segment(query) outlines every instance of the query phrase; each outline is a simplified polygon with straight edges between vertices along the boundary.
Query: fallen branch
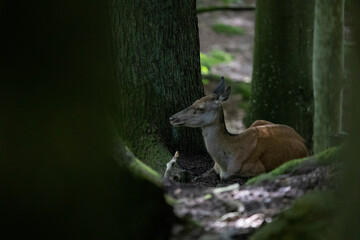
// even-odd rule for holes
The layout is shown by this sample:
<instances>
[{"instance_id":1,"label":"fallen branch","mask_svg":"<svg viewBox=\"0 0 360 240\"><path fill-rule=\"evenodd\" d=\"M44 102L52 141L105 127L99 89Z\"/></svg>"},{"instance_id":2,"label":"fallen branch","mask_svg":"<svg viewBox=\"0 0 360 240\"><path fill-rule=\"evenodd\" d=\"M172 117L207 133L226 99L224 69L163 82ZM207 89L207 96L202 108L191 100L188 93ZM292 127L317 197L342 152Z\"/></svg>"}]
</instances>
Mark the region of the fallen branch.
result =
<instances>
[{"instance_id":1,"label":"fallen branch","mask_svg":"<svg viewBox=\"0 0 360 240\"><path fill-rule=\"evenodd\" d=\"M237 201L227 200L222 197L221 194L225 192L230 192L236 190L238 190L240 186L238 183L224 187L219 188L215 188L212 192L213 195L215 199L222 202L233 210L239 212L240 214L244 212L245 211L245 207L243 203L241 201Z\"/></svg>"},{"instance_id":2,"label":"fallen branch","mask_svg":"<svg viewBox=\"0 0 360 240\"><path fill-rule=\"evenodd\" d=\"M179 156L179 152L177 150L175 154L173 157L166 165L166 170L164 176L165 179L168 179L169 177L169 175L171 171Z\"/></svg>"},{"instance_id":3,"label":"fallen branch","mask_svg":"<svg viewBox=\"0 0 360 240\"><path fill-rule=\"evenodd\" d=\"M255 10L255 6L243 6L239 7L221 6L214 6L210 7L205 7L199 8L197 9L197 13L199 14L207 12L220 11L253 11Z\"/></svg>"}]
</instances>

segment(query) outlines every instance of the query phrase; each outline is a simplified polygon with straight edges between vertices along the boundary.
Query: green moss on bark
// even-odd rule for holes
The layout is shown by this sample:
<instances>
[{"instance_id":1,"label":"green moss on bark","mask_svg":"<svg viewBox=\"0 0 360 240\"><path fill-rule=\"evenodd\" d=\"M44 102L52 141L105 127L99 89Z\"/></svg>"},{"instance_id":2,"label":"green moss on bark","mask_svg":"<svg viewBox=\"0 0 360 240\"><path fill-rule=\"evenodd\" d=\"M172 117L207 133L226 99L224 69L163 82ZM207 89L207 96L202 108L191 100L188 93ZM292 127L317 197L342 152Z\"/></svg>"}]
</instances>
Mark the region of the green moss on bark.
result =
<instances>
[{"instance_id":1,"label":"green moss on bark","mask_svg":"<svg viewBox=\"0 0 360 240\"><path fill-rule=\"evenodd\" d=\"M151 134L147 136L142 137L141 141L134 150L137 152L137 155L144 163L157 172L162 176L164 173L166 168L166 164L172 157L168 149L156 136L156 135Z\"/></svg>"},{"instance_id":2,"label":"green moss on bark","mask_svg":"<svg viewBox=\"0 0 360 240\"><path fill-rule=\"evenodd\" d=\"M344 59L343 34L344 12L344 0L318 0L316 3L316 12L314 34L314 57L313 68L315 110L314 121L314 152L317 153L331 146L331 135L340 132L339 125L340 93L343 74Z\"/></svg>"},{"instance_id":3,"label":"green moss on bark","mask_svg":"<svg viewBox=\"0 0 360 240\"><path fill-rule=\"evenodd\" d=\"M156 171L142 162L137 158L133 155L133 154L124 144L120 139L119 137L115 135L116 143L115 141L114 147L115 145L114 154L114 158L118 160L119 164L128 168L129 168L132 173L137 176L146 179L154 184L158 186L161 186L162 178L157 171Z\"/></svg>"},{"instance_id":4,"label":"green moss on bark","mask_svg":"<svg viewBox=\"0 0 360 240\"><path fill-rule=\"evenodd\" d=\"M163 172L166 162L171 158L168 148L172 151L178 150L189 153L202 153L206 152L200 131L193 129L183 129L179 130L176 141L173 137L172 128L168 120L170 116L190 105L197 99L203 96L203 87L200 72L199 45L196 6L196 2L192 0L180 1L173 0L169 1L153 1L150 5L138 0L131 1L119 0L112 0L111 5L111 22L113 30L113 43L117 82L118 100L118 128L122 138L137 157L159 172Z\"/></svg>"},{"instance_id":5,"label":"green moss on bark","mask_svg":"<svg viewBox=\"0 0 360 240\"><path fill-rule=\"evenodd\" d=\"M311 162L317 165L326 165L334 162L338 160L340 156L344 154L342 148L343 147L334 147L326 150L314 156L310 156L305 158L297 159L292 160L283 164L269 173L265 173L250 179L246 184L251 185L260 183L264 181L271 181L275 179L281 175L290 173L301 167L304 164Z\"/></svg>"}]
</instances>

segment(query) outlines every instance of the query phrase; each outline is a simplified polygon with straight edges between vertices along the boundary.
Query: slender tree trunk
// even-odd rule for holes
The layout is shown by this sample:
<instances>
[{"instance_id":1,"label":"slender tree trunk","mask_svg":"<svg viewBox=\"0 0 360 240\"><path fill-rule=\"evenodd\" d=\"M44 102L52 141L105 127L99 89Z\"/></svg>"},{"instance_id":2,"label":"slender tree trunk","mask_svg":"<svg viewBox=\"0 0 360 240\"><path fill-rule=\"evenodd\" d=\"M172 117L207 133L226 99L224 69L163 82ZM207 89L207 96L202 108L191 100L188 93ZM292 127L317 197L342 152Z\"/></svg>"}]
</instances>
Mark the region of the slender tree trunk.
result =
<instances>
[{"instance_id":1,"label":"slender tree trunk","mask_svg":"<svg viewBox=\"0 0 360 240\"><path fill-rule=\"evenodd\" d=\"M338 239L360 239L360 229L357 220L360 213L360 205L358 204L360 201L360 173L359 175L360 163L359 159L360 153L360 110L359 106L360 100L360 49L360 2L356 0L348 1L349 12L351 21L351 31L353 38L354 44L352 47L352 52L349 63L351 72L350 76L352 76L350 82L352 91L351 100L351 108L350 112L352 117L350 127L347 153L344 159L345 166L344 180L340 188L340 192L338 195L341 199L341 204L339 210L338 218L339 234Z\"/></svg>"},{"instance_id":2,"label":"slender tree trunk","mask_svg":"<svg viewBox=\"0 0 360 240\"><path fill-rule=\"evenodd\" d=\"M115 140L115 134L108 116L114 113L114 84L109 15L107 1L42 1L38 3L19 1L2 1L0 9L0 24L2 31L0 50L0 105L0 234L2 239L168 239L171 223L172 209L164 202L163 191L141 178L133 176L112 157ZM124 153L119 155L119 160L123 161L125 157Z\"/></svg>"},{"instance_id":3,"label":"slender tree trunk","mask_svg":"<svg viewBox=\"0 0 360 240\"><path fill-rule=\"evenodd\" d=\"M295 0L261 0L257 1L256 12L255 42L254 57L254 66L252 84L252 93L250 103L249 112L246 121L248 126L255 120L262 119L277 123L286 124L294 128L306 141L308 147L311 147L313 128L313 99L312 76L313 25L314 9L314 0L299 1Z\"/></svg>"},{"instance_id":4,"label":"slender tree trunk","mask_svg":"<svg viewBox=\"0 0 360 240\"><path fill-rule=\"evenodd\" d=\"M168 120L171 115L184 108L203 95L203 88L200 75L199 44L196 10L196 1L191 0L181 1L172 0L147 3L139 0L130 1L118 0L113 0L111 7L114 45L116 61L117 74L121 103L119 116L121 120L118 124L122 137L129 147L134 151L137 156L158 171L162 172L165 168L165 162L171 158L168 150L179 150L180 154L186 152L198 153L205 152L202 137L198 129L176 129L171 127Z\"/></svg>"},{"instance_id":5,"label":"slender tree trunk","mask_svg":"<svg viewBox=\"0 0 360 240\"><path fill-rule=\"evenodd\" d=\"M340 96L341 84L343 77L344 56L343 45L344 6L344 0L316 0L315 20L314 43L314 56L313 69L315 106L314 127L314 148L315 152L319 152L325 149L331 145L331 136L339 132L339 122Z\"/></svg>"}]
</instances>

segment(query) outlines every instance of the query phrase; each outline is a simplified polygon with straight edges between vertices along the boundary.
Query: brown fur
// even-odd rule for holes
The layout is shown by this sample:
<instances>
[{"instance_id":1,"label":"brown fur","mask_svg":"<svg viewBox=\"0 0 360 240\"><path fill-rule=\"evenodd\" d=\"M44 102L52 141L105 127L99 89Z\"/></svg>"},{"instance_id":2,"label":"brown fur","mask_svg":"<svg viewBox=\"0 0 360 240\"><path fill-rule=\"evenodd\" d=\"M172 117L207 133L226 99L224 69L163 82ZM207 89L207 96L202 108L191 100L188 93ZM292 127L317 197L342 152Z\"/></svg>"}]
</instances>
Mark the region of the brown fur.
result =
<instances>
[{"instance_id":1,"label":"brown fur","mask_svg":"<svg viewBox=\"0 0 360 240\"><path fill-rule=\"evenodd\" d=\"M249 165L254 165L258 167L251 168L254 176L261 173L270 171L282 164L292 159L300 158L308 156L308 151L304 144L304 139L296 133L294 129L288 126L284 125L273 124L269 122L267 125L259 125L255 124L250 128L233 138L224 136L224 137L223 141L229 142L233 142L232 146L234 150L239 146L238 142L247 141L256 141L256 145L252 146L253 147L246 150L253 153L248 158L243 161L238 173L241 175L247 175L244 168L246 164Z\"/></svg>"},{"instance_id":2,"label":"brown fur","mask_svg":"<svg viewBox=\"0 0 360 240\"><path fill-rule=\"evenodd\" d=\"M198 100L191 106L176 114L169 119L174 126L201 127L207 149L215 162L214 169L224 179L234 176L251 177L266 172L270 171L282 164L293 159L308 156L308 151L304 143L304 139L292 128L286 125L274 124L264 120L257 120L246 130L241 133L236 135L230 134L227 130L225 125L223 109L218 97L215 93Z\"/></svg>"}]
</instances>

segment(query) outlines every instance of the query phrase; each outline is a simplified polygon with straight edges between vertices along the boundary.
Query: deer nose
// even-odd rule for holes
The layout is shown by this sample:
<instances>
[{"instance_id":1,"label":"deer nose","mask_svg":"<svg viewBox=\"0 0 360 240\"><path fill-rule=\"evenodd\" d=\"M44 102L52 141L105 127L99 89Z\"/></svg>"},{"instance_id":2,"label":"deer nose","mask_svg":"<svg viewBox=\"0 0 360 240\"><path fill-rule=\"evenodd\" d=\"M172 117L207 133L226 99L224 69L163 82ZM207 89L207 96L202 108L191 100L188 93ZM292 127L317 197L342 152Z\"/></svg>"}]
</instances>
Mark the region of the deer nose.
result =
<instances>
[{"instance_id":1,"label":"deer nose","mask_svg":"<svg viewBox=\"0 0 360 240\"><path fill-rule=\"evenodd\" d=\"M171 116L169 119L170 122L173 122L175 119L175 117Z\"/></svg>"}]
</instances>

